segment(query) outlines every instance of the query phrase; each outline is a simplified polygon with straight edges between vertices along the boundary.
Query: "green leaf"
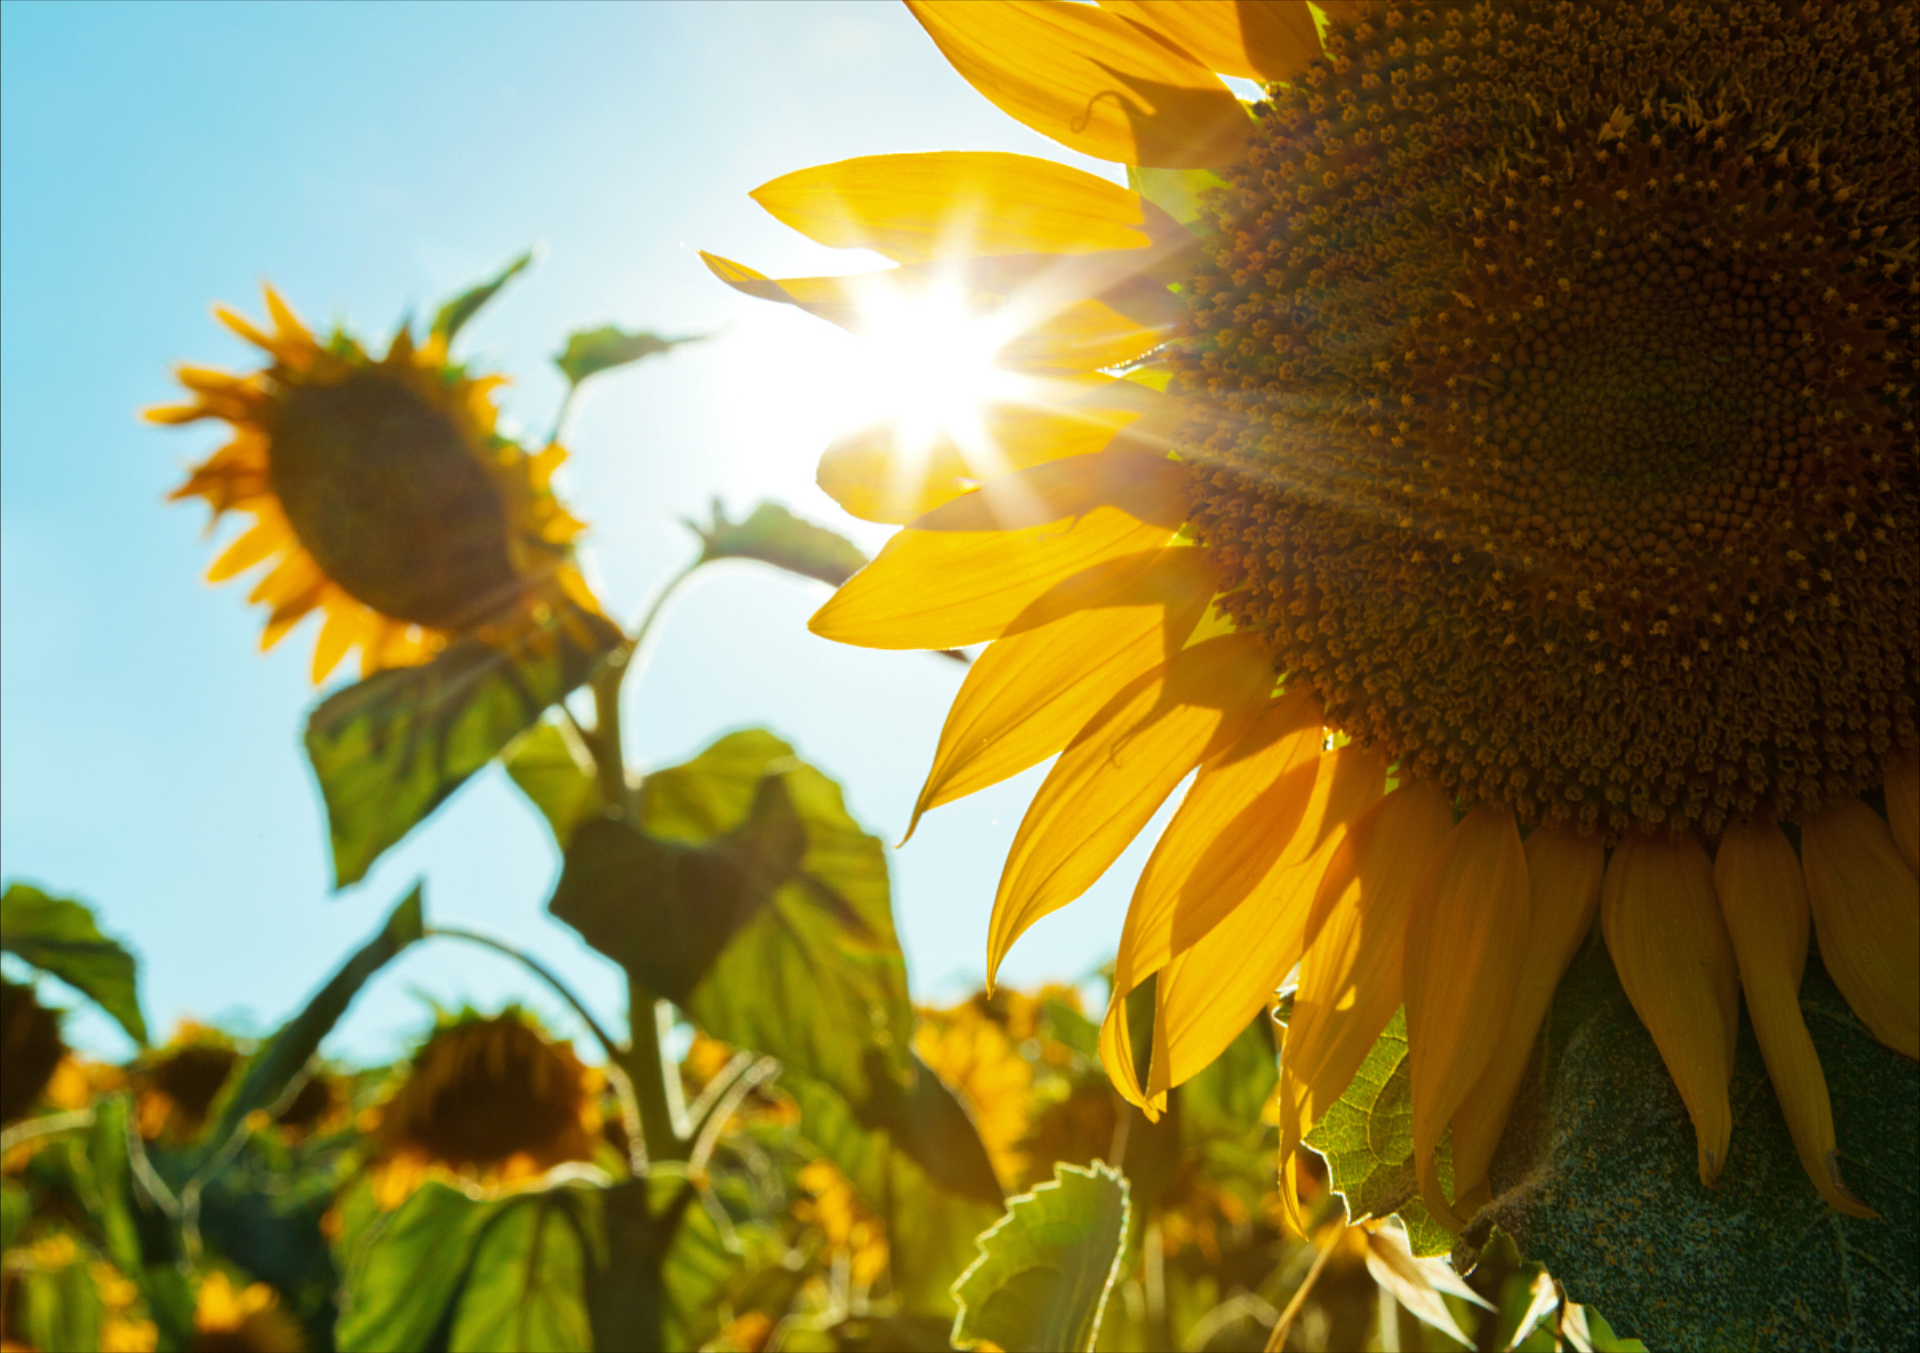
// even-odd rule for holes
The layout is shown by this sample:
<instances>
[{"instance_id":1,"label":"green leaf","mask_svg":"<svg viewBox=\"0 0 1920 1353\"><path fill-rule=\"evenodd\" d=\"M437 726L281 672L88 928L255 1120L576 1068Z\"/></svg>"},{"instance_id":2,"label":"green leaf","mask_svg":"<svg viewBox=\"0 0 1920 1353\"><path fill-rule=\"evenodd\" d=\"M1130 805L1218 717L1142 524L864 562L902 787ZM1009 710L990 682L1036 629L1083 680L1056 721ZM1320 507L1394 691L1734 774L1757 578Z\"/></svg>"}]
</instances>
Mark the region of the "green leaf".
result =
<instances>
[{"instance_id":1,"label":"green leaf","mask_svg":"<svg viewBox=\"0 0 1920 1353\"><path fill-rule=\"evenodd\" d=\"M8 1277L15 1290L9 1293L8 1327L10 1336L16 1328L31 1348L47 1353L90 1353L101 1348L103 1306L97 1286L89 1270L87 1251L77 1246L75 1254L64 1264L42 1267L27 1256L19 1256L20 1266L16 1268L16 1256L8 1255Z\"/></svg>"},{"instance_id":2,"label":"green leaf","mask_svg":"<svg viewBox=\"0 0 1920 1353\"><path fill-rule=\"evenodd\" d=\"M1750 1030L1743 1017L1729 1094L1735 1120L1728 1161L1715 1190L1698 1181L1693 1127L1655 1046L1624 995L1603 944L1594 939L1571 967L1556 994L1547 1029L1493 1164L1494 1203L1478 1215L1464 1240L1478 1244L1495 1222L1564 1283L1572 1301L1597 1305L1620 1334L1661 1349L1911 1347L1920 1321L1920 1144L1912 1127L1920 1118L1920 1067L1879 1044L1852 1013L1818 961L1808 962L1800 1002L1828 1084L1845 1180L1882 1218L1856 1221L1828 1209L1802 1171Z\"/></svg>"},{"instance_id":3,"label":"green leaf","mask_svg":"<svg viewBox=\"0 0 1920 1353\"><path fill-rule=\"evenodd\" d=\"M585 1238L587 1192L576 1189L557 1189L506 1202L479 1235L475 1253L461 1290L448 1348L459 1353L516 1353L520 1350L551 1350L562 1353L594 1348L584 1293L590 1253Z\"/></svg>"},{"instance_id":4,"label":"green leaf","mask_svg":"<svg viewBox=\"0 0 1920 1353\"><path fill-rule=\"evenodd\" d=\"M700 563L727 558L755 559L796 574L839 586L868 561L864 553L838 533L801 519L779 504L762 501L742 522L729 521L718 498L713 503L711 524L704 527L689 519L686 524L700 536L703 547Z\"/></svg>"},{"instance_id":5,"label":"green leaf","mask_svg":"<svg viewBox=\"0 0 1920 1353\"><path fill-rule=\"evenodd\" d=\"M571 385L577 386L590 376L667 352L678 346L702 340L709 335L691 335L674 338L663 338L650 332L624 330L616 326L609 325L570 333L564 350L553 359Z\"/></svg>"},{"instance_id":6,"label":"green leaf","mask_svg":"<svg viewBox=\"0 0 1920 1353\"><path fill-rule=\"evenodd\" d=\"M506 284L532 264L535 251L529 249L510 262L490 279L459 294L441 306L434 316L431 333L443 337L450 343L457 334Z\"/></svg>"},{"instance_id":7,"label":"green leaf","mask_svg":"<svg viewBox=\"0 0 1920 1353\"><path fill-rule=\"evenodd\" d=\"M946 1285L966 1262L965 1240L1000 1211L1000 1191L978 1135L951 1092L910 1054L912 1018L904 963L892 923L886 862L881 845L847 815L838 787L767 732L753 729L724 737L692 761L648 776L639 791L639 825L604 816L577 827L549 910L630 973L638 987L668 996L712 1037L780 1060L784 1084L802 1105L802 1134L838 1164L873 1211L887 1221L894 1248L893 1283L910 1310L944 1306Z\"/></svg>"},{"instance_id":8,"label":"green leaf","mask_svg":"<svg viewBox=\"0 0 1920 1353\"><path fill-rule=\"evenodd\" d=\"M1130 165L1127 170L1129 187L1183 225L1192 225L1200 219L1200 195L1209 189L1226 186L1225 180L1211 169L1144 168Z\"/></svg>"},{"instance_id":9,"label":"green leaf","mask_svg":"<svg viewBox=\"0 0 1920 1353\"><path fill-rule=\"evenodd\" d=\"M359 881L377 859L540 717L541 713L588 679L599 662L622 641L617 628L600 616L570 606L536 628L490 643L476 636L459 639L427 664L381 672L329 697L310 715L305 740L327 806L337 887Z\"/></svg>"},{"instance_id":10,"label":"green leaf","mask_svg":"<svg viewBox=\"0 0 1920 1353\"><path fill-rule=\"evenodd\" d=\"M341 1351L428 1348L451 1326L461 1283L471 1264L481 1233L499 1209L438 1180L429 1180L391 1214L383 1213L372 1199L371 1186L363 1178L343 1200L341 1245L346 1282L335 1337Z\"/></svg>"},{"instance_id":11,"label":"green leaf","mask_svg":"<svg viewBox=\"0 0 1920 1353\"><path fill-rule=\"evenodd\" d=\"M1127 1181L1109 1167L1098 1163L1089 1168L1059 1165L1053 1181L1009 1202L1007 1215L978 1238L980 1257L953 1286L959 1309L951 1340L957 1348L973 1349L989 1343L1014 1353L1030 1350L1092 1350L1107 1297L1119 1275L1130 1206Z\"/></svg>"},{"instance_id":12,"label":"green leaf","mask_svg":"<svg viewBox=\"0 0 1920 1353\"><path fill-rule=\"evenodd\" d=\"M89 908L76 900L52 896L32 885L15 882L0 895L0 948L80 991L116 1020L137 1043L145 1044L149 1035L138 1003L136 959L123 945L102 935Z\"/></svg>"},{"instance_id":13,"label":"green leaf","mask_svg":"<svg viewBox=\"0 0 1920 1353\"><path fill-rule=\"evenodd\" d=\"M599 793L590 758L570 725L550 717L534 725L509 748L502 761L509 776L545 818L560 848L565 849L579 823L599 808Z\"/></svg>"},{"instance_id":14,"label":"green leaf","mask_svg":"<svg viewBox=\"0 0 1920 1353\"><path fill-rule=\"evenodd\" d=\"M351 956L294 1018L281 1028L251 1060L236 1089L226 1098L218 1128L208 1136L208 1151L216 1151L255 1109L272 1109L309 1064L323 1039L333 1028L365 983L383 966L424 935L422 888L418 883L387 917L380 931Z\"/></svg>"},{"instance_id":15,"label":"green leaf","mask_svg":"<svg viewBox=\"0 0 1920 1353\"><path fill-rule=\"evenodd\" d=\"M1351 1220L1398 1214L1406 1225L1413 1254L1424 1257L1451 1252L1454 1236L1432 1218L1420 1200L1419 1182L1412 1158L1410 1071L1403 1009L1396 1012L1344 1093L1306 1136L1306 1142L1327 1159L1332 1188L1345 1197ZM1450 1137L1443 1135L1437 1157L1442 1186L1452 1193Z\"/></svg>"}]
</instances>

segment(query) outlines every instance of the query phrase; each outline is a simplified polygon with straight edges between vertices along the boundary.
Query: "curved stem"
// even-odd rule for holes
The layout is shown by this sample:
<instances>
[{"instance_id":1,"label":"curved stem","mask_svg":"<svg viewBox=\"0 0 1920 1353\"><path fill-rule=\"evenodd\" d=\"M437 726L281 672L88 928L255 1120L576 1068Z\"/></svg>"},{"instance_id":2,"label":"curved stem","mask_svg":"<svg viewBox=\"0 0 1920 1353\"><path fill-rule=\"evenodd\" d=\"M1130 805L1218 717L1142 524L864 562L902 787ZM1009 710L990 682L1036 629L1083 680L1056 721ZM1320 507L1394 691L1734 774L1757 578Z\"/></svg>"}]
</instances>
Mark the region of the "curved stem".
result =
<instances>
[{"instance_id":1,"label":"curved stem","mask_svg":"<svg viewBox=\"0 0 1920 1353\"><path fill-rule=\"evenodd\" d=\"M624 1053L623 1045L609 1035L585 1005L558 976L535 959L513 945L480 932L458 927L434 925L425 928L425 936L461 939L490 948L516 960L539 977L565 1001L581 1019L602 1047L609 1060L618 1060Z\"/></svg>"},{"instance_id":2,"label":"curved stem","mask_svg":"<svg viewBox=\"0 0 1920 1353\"><path fill-rule=\"evenodd\" d=\"M91 1126L95 1120L95 1113L90 1107L23 1121L0 1132L0 1155L4 1155L20 1143L63 1132Z\"/></svg>"},{"instance_id":3,"label":"curved stem","mask_svg":"<svg viewBox=\"0 0 1920 1353\"><path fill-rule=\"evenodd\" d=\"M638 654L653 626L662 614L667 603L679 588L706 560L702 557L690 562L668 580L649 604L647 609L630 633L626 646L630 658Z\"/></svg>"}]
</instances>

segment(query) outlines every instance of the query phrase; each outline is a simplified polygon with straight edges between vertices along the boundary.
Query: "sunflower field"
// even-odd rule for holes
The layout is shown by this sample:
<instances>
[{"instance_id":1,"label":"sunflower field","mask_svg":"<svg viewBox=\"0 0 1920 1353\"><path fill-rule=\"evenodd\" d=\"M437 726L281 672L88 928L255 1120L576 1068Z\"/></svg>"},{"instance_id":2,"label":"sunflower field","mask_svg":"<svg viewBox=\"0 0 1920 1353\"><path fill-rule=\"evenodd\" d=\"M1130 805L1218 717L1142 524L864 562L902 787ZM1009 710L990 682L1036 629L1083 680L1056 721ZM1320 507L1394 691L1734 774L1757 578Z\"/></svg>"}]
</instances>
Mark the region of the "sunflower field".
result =
<instances>
[{"instance_id":1,"label":"sunflower field","mask_svg":"<svg viewBox=\"0 0 1920 1353\"><path fill-rule=\"evenodd\" d=\"M174 1350L1519 1350L1920 1348L1920 463L1911 400L1920 294L1920 5L1903 0L908 0L903 9L960 81L1014 121L1113 171L998 150L875 154L789 170L749 195L785 229L888 265L862 274L777 278L709 252L702 280L904 353L902 409L835 434L816 482L879 550L773 500L684 519L686 559L631 620L612 615L566 470L577 406L630 371L715 338L599 324L559 339L560 405L540 432L514 422L462 336L534 263L531 251L376 340L309 322L270 285L260 314L215 310L253 366L176 366L180 395L143 417L200 439L173 494L219 534L207 580L244 583L265 647L299 645L318 695L301 729L337 888L364 884L477 776L504 777L561 862L515 934L476 925L424 882L386 894L383 923L344 954L280 953L290 996L269 1027L145 1020L140 955L116 937L119 900L12 877L0 897L0 1350ZM687 581L724 560L819 588L814 635L964 671L909 821L1043 765L981 929L985 983L931 1003L908 983L888 844L778 729L735 727L678 764L635 764L630 696ZM426 1009L387 1062L338 1055L342 1018L422 946L512 963L527 999ZM1040 985L998 980L1008 952L1037 922L1083 898L1137 840L1149 851L1105 965ZM625 985L612 1009L531 952L543 930L585 946ZM69 1040L80 1009L132 1041L118 1062Z\"/></svg>"}]
</instances>

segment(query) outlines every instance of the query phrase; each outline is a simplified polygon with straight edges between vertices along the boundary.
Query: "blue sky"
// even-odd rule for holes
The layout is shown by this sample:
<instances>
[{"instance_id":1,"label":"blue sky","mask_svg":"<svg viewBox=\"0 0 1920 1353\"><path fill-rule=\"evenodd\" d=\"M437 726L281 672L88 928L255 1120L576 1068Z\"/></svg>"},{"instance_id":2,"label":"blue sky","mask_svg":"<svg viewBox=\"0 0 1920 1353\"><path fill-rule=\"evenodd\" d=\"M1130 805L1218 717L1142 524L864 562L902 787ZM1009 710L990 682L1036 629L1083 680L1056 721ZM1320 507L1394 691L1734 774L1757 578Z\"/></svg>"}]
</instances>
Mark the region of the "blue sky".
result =
<instances>
[{"instance_id":1,"label":"blue sky","mask_svg":"<svg viewBox=\"0 0 1920 1353\"><path fill-rule=\"evenodd\" d=\"M737 511L770 496L873 547L885 533L848 518L812 484L814 461L845 414L859 359L852 340L799 313L735 296L709 275L694 252L706 248L774 273L860 271L874 256L813 246L763 214L745 194L780 173L857 154L999 148L1085 162L1002 116L952 72L901 6L875 3L565 5L73 5L7 2L0 10L0 446L0 873L85 898L141 955L148 1020L162 1033L183 1013L270 1028L423 876L431 915L513 936L614 1017L622 1004L616 972L541 911L559 862L542 825L497 768L478 778L358 887L330 894L318 797L299 749L312 630L261 656L245 586L201 582L213 552L199 507L162 504L186 462L217 445L215 428L153 429L135 411L171 398L169 362L237 367L251 358L208 314L217 299L254 314L268 277L308 320L380 336L537 242L541 262L462 335L463 355L515 378L502 403L524 427L545 429L561 390L550 360L568 330L600 322L722 336L588 387L572 420L565 496L594 527L583 554L613 614L630 618L692 550L680 521L718 495ZM825 590L745 563L708 569L673 608L626 705L631 759L670 765L738 726L769 726L843 785L856 816L889 841L899 839L961 670L938 657L842 649L804 629ZM998 867L1041 771L934 813L893 860L896 910L917 994L945 999L979 978ZM467 947L416 949L356 1005L332 1046L345 1056L389 1056L424 1019L422 999L489 1004L522 995L565 1030L570 1021L512 965ZM1081 976L1113 950L1139 848L1089 896L1031 931L1003 970L1013 983ZM71 1033L109 1053L124 1049L102 1020L80 1016Z\"/></svg>"}]
</instances>

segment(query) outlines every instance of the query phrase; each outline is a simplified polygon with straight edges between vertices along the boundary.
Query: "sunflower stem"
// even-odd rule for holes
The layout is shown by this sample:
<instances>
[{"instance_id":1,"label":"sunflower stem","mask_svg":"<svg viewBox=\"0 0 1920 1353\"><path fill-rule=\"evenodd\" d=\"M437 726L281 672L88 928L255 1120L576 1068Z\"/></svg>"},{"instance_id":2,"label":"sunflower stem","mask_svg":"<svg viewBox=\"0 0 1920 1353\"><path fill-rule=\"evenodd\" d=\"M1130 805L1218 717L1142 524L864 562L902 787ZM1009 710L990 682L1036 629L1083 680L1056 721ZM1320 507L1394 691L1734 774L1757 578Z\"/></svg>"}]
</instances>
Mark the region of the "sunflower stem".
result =
<instances>
[{"instance_id":1,"label":"sunflower stem","mask_svg":"<svg viewBox=\"0 0 1920 1353\"><path fill-rule=\"evenodd\" d=\"M658 1032L658 999L629 976L632 1040L622 1059L636 1098L648 1161L687 1160L690 1144L678 1134L667 1087L668 1065Z\"/></svg>"}]
</instances>

